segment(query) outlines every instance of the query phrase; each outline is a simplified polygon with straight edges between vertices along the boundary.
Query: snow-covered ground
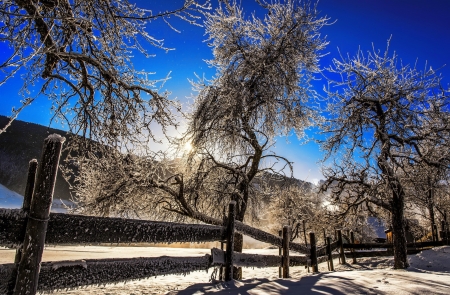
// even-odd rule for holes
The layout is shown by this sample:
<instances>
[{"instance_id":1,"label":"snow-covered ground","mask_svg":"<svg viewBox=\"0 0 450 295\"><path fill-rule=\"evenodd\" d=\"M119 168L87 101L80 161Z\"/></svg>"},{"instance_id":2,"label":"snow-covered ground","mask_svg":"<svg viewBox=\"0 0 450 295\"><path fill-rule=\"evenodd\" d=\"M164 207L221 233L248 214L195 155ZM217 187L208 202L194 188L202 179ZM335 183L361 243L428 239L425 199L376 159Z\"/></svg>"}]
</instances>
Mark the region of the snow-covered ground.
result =
<instances>
[{"instance_id":1,"label":"snow-covered ground","mask_svg":"<svg viewBox=\"0 0 450 295\"><path fill-rule=\"evenodd\" d=\"M389 257L358 259L358 264L339 265L338 260L333 261L337 271L329 272L325 263L319 265L319 274L311 274L303 267L294 267L290 269L291 279L278 279L278 268L244 268L244 280L226 283L209 282L214 270L195 272L185 276L179 275L171 275L112 285L84 287L76 290L58 291L57 294L66 295L99 295L162 294L179 295L196 294L252 294L256 295L327 294L393 294L397 295L412 294L422 295L433 294L450 294L450 247L446 246L422 252L418 254L409 256L411 267L406 270L393 270L393 259ZM62 246L60 247L47 247L44 251L43 260L47 261L115 257L197 256L201 256L210 253L210 249L139 247ZM0 248L0 263L10 263L14 256L14 250ZM247 249L243 252L259 254L277 254L277 249Z\"/></svg>"},{"instance_id":2,"label":"snow-covered ground","mask_svg":"<svg viewBox=\"0 0 450 295\"><path fill-rule=\"evenodd\" d=\"M170 275L110 285L85 287L75 290L55 292L62 295L104 295L159 294L181 295L222 294L286 295L297 294L393 294L397 295L410 294L450 294L450 246L445 246L422 252L418 254L409 256L411 267L406 270L393 270L393 259L389 257L359 259L357 264L338 265L338 260L334 261L336 272L329 272L325 263L321 264L317 274L308 273L304 267L294 267L290 269L291 279L278 279L278 268L243 268L243 281L234 281L227 283L220 283L210 279L214 277L214 268L208 271L194 272L185 276L179 275ZM162 247L141 247L59 246L45 248L43 255L43 261L113 258L176 256L202 256L210 253L210 249ZM0 184L0 208L21 208L23 197L17 193L10 191ZM11 263L14 259L15 249L0 248L0 264ZM245 249L244 252L249 253L278 255L278 249ZM64 205L56 199L52 207L52 212L65 212Z\"/></svg>"},{"instance_id":3,"label":"snow-covered ground","mask_svg":"<svg viewBox=\"0 0 450 295\"><path fill-rule=\"evenodd\" d=\"M23 196L15 192L10 190L4 186L0 184L0 208L15 209L21 208L23 201ZM66 206L71 206L73 202L67 201L62 201L58 199L54 199L52 205L51 212L60 213L66 213Z\"/></svg>"}]
</instances>

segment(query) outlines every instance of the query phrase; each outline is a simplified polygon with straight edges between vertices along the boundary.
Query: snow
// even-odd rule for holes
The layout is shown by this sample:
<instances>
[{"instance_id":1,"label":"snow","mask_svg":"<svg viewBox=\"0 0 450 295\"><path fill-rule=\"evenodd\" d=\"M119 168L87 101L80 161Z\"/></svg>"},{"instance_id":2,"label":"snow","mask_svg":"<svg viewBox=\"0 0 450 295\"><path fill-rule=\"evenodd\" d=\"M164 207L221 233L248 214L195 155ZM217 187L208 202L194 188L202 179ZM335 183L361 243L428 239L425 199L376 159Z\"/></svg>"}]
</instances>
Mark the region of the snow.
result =
<instances>
[{"instance_id":1,"label":"snow","mask_svg":"<svg viewBox=\"0 0 450 295\"><path fill-rule=\"evenodd\" d=\"M209 282L214 270L193 272L188 275L171 275L154 277L138 281L81 288L76 290L58 291L61 295L92 295L161 294L179 295L194 294L251 294L255 295L328 294L368 294L393 294L397 295L416 294L450 294L450 246L444 246L409 256L411 267L406 270L393 270L393 257L360 258L356 264L339 265L338 260L334 260L336 272L329 272L325 262L319 265L319 274L308 273L304 267L291 267L291 279L278 279L278 267L260 268L243 268L244 280L226 283ZM43 261L76 260L93 258L132 257L185 256L201 256L212 253L210 249L141 247L64 246L59 247L47 247L44 251ZM0 248L0 263L10 263L14 258L14 250ZM277 255L279 249L244 249L245 253L272 255Z\"/></svg>"},{"instance_id":2,"label":"snow","mask_svg":"<svg viewBox=\"0 0 450 295\"><path fill-rule=\"evenodd\" d=\"M0 184L0 208L11 209L18 209L22 207L23 201L23 196L15 192L10 190L4 186ZM51 212L58 213L66 213L67 211L66 206L73 206L73 203L69 201L63 201L58 199L54 199L52 205Z\"/></svg>"},{"instance_id":3,"label":"snow","mask_svg":"<svg viewBox=\"0 0 450 295\"><path fill-rule=\"evenodd\" d=\"M58 143L64 143L66 139L66 138L61 136L61 135L54 133L56 134L52 134L47 137L46 140L51 142Z\"/></svg>"},{"instance_id":4,"label":"snow","mask_svg":"<svg viewBox=\"0 0 450 295\"><path fill-rule=\"evenodd\" d=\"M56 262L52 263L52 269L55 270L56 270L62 267L73 266L80 266L84 268L85 269L87 268L87 264L85 260L71 260L73 261Z\"/></svg>"},{"instance_id":5,"label":"snow","mask_svg":"<svg viewBox=\"0 0 450 295\"><path fill-rule=\"evenodd\" d=\"M157 294L183 295L190 294L252 294L256 295L325 294L393 294L397 295L416 294L450 294L450 246L443 246L408 256L411 266L406 270L393 270L393 257L382 257L360 258L356 264L339 265L338 259L334 260L336 272L329 272L325 262L319 265L319 273L315 274L310 273L303 267L294 267L290 269L291 279L278 279L278 267L256 268L243 268L244 279L240 281L233 281L224 284L210 279L217 276L217 269L211 268L208 272L202 271L193 272L187 275L171 275L154 277L137 281L131 281L123 283L86 287L74 290L58 291L61 295L94 295ZM74 263L83 265L83 259L122 258L142 257L179 256L203 256L211 253L211 249L168 248L150 247L61 246L45 248L43 255L43 261L54 261L55 268L65 266L56 261L74 260L66 263ZM0 185L0 208L21 208L23 197ZM0 248L0 264L11 263L14 259L15 249ZM278 249L245 249L244 253L271 255L278 255ZM52 208L53 212L66 212L62 202L55 199Z\"/></svg>"},{"instance_id":6,"label":"snow","mask_svg":"<svg viewBox=\"0 0 450 295\"><path fill-rule=\"evenodd\" d=\"M23 201L23 196L15 192L11 191L4 186L0 184L0 208L13 209L17 208L21 208Z\"/></svg>"}]
</instances>

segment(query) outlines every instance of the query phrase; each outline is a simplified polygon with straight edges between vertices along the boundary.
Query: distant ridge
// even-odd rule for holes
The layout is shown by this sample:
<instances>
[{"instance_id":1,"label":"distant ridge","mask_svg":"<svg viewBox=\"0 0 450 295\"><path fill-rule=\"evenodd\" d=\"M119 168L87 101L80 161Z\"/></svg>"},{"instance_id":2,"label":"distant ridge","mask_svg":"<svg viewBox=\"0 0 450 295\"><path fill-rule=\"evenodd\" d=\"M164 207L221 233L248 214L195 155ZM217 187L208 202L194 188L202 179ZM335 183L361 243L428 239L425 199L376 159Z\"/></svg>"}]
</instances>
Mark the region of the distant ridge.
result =
<instances>
[{"instance_id":1,"label":"distant ridge","mask_svg":"<svg viewBox=\"0 0 450 295\"><path fill-rule=\"evenodd\" d=\"M41 154L44 140L48 135L56 133L65 136L67 132L65 131L18 120L14 120L4 133L0 134L0 183L9 189L22 195L24 194L27 176L28 164L31 159L36 159L40 161ZM70 200L69 186L60 173L58 173L54 196L54 199ZM10 121L8 117L0 115L0 127L4 126ZM60 159L64 159L63 155Z\"/></svg>"},{"instance_id":2,"label":"distant ridge","mask_svg":"<svg viewBox=\"0 0 450 295\"><path fill-rule=\"evenodd\" d=\"M26 122L18 120L14 120L4 133L0 134L0 183L9 189L22 195L25 190L28 168L28 164L31 159L35 159L40 160L44 139L51 134L56 133L67 138L66 145L70 139L66 137L67 131L51 128L33 123ZM278 177L275 179L269 177L269 185L281 186L286 185L295 185L308 190L314 188L312 183L294 178L286 177ZM70 200L70 191L69 186L59 171L55 188L54 199ZM8 117L0 115L0 129L10 121ZM65 159L66 155L63 153L61 160ZM258 183L257 179L254 183Z\"/></svg>"}]
</instances>

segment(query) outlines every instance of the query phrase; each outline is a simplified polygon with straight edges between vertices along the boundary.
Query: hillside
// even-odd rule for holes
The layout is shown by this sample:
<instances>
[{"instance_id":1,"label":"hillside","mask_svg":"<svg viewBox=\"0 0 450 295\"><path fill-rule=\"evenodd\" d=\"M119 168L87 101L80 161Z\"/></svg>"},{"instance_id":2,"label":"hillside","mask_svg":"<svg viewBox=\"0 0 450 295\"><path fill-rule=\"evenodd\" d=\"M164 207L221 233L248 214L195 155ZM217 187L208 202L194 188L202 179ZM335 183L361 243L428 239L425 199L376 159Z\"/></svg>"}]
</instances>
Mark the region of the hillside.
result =
<instances>
[{"instance_id":1,"label":"hillside","mask_svg":"<svg viewBox=\"0 0 450 295\"><path fill-rule=\"evenodd\" d=\"M9 189L22 195L25 189L27 176L28 164L31 159L35 159L40 160L44 139L49 135L55 133L65 136L66 132L61 130L46 127L41 125L15 120L8 129L4 133L0 134L0 183ZM69 186L59 172L57 179L55 190L54 198L66 200L70 199L69 190ZM0 126L5 126L9 119L4 116L0 116Z\"/></svg>"},{"instance_id":2,"label":"hillside","mask_svg":"<svg viewBox=\"0 0 450 295\"><path fill-rule=\"evenodd\" d=\"M66 132L61 130L22 121L16 119L4 133L0 134L0 183L9 189L23 195L25 189L27 176L28 162L35 157L40 162L41 153L44 139L50 134L56 133L65 136ZM280 186L293 184L308 189L314 187L311 183L293 178L283 177L273 178L266 175L264 178L269 179L269 185ZM69 200L70 196L69 186L59 172L57 179L54 198L56 199ZM0 126L4 126L8 122L8 118L0 115ZM64 151L61 159L66 158ZM68 140L65 144L67 147ZM254 183L258 183L257 179Z\"/></svg>"}]
</instances>

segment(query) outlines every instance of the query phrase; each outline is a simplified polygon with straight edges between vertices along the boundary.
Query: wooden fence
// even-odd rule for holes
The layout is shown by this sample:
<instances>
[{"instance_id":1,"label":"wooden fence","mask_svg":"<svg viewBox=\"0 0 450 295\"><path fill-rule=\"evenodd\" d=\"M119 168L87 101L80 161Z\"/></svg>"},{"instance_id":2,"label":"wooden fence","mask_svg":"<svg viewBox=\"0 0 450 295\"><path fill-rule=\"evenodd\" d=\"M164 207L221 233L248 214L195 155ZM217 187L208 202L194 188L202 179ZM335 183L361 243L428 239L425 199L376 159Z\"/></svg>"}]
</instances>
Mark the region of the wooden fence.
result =
<instances>
[{"instance_id":1,"label":"wooden fence","mask_svg":"<svg viewBox=\"0 0 450 295\"><path fill-rule=\"evenodd\" d=\"M341 263L346 263L346 256L353 258L354 263L358 257L366 257L392 255L392 251L378 251L362 252L354 250L362 248L392 248L392 244L379 244L375 243L355 244L353 234L343 235L341 230L337 230L337 240L333 242L330 237L326 237L326 244L318 248L314 232L310 234L310 247L290 242L290 228L285 226L278 237L235 220L236 203L230 201L227 220L216 225L188 224L114 218L110 218L50 213L53 196L53 191L61 149L64 139L57 135L51 135L45 140L41 163L38 170L36 160L30 161L28 179L22 209L0 209L0 246L13 247L17 249L14 263L0 265L0 294L34 294L38 291L51 291L95 284L105 284L169 274L184 274L198 270L205 270L213 266L225 266L223 279L231 280L233 276L233 266L242 267L280 267L280 277L289 278L289 268L293 266L310 266L313 272L317 272L319 263L327 261L329 270L334 270L333 259L339 256ZM226 242L226 251L219 249L212 249L211 254L200 257L166 257L115 259L92 259L41 263L44 244L57 245L77 244L84 245L103 243L119 244L140 243L208 242L211 241ZM235 232L247 235L280 248L279 255L259 255L232 252ZM407 244L411 251L427 247L448 244L448 241ZM304 256L291 256L290 251L300 252ZM335 249L339 249L339 254L331 254ZM343 250L350 249L350 253Z\"/></svg>"},{"instance_id":2,"label":"wooden fence","mask_svg":"<svg viewBox=\"0 0 450 295\"><path fill-rule=\"evenodd\" d=\"M30 161L28 179L22 209L0 209L0 246L13 247L17 249L14 263L0 265L0 294L34 294L38 291L51 291L95 284L105 284L169 274L184 274L198 270L204 270L214 265L225 265L225 281L233 278L233 266L258 267L266 267L273 266L282 268L282 277L289 278L289 267L309 264L317 272L317 264L333 258L331 251L339 246L328 238L328 245L318 248L313 241L309 247L289 242L290 229L284 226L282 238L249 226L235 220L235 202L230 202L229 207L228 218L225 224L217 225L186 224L114 218L109 218L50 213L59 158L64 138L57 135L50 135L44 142L41 164L38 168L37 160ZM44 245L90 244L105 243L120 244L139 243L208 242L211 241L227 241L226 252L213 248L211 254L200 257L166 257L119 259L90 259L73 261L41 262ZM282 248L281 255L257 255L232 252L235 232L241 233ZM289 249L307 255L305 256L290 256ZM310 240L315 241L314 234L311 232Z\"/></svg>"},{"instance_id":3,"label":"wooden fence","mask_svg":"<svg viewBox=\"0 0 450 295\"><path fill-rule=\"evenodd\" d=\"M338 242L340 248L339 257L341 263L346 263L346 257L352 258L352 263L357 263L357 258L370 257L393 256L393 249L394 245L391 243L355 243L354 233L349 230L346 237L347 243L342 239L342 234L338 232L339 237ZM448 238L444 231L440 231L441 240L436 241L422 242L407 243L407 254L416 254L423 250L438 246L450 245ZM442 226L443 230L446 229L443 222ZM379 250L372 250L377 249Z\"/></svg>"}]
</instances>

